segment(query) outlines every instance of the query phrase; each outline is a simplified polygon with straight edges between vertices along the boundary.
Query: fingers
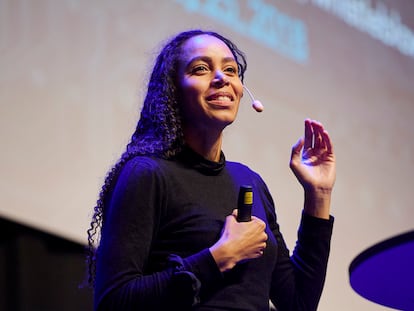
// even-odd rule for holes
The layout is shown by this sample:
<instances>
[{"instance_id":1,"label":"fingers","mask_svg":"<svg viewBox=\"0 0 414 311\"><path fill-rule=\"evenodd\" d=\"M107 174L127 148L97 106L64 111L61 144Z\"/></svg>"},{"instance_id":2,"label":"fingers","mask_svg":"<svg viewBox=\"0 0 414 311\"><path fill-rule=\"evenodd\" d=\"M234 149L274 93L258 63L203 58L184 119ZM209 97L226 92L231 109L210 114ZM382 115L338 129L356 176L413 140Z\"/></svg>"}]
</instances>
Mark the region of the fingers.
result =
<instances>
[{"instance_id":1,"label":"fingers","mask_svg":"<svg viewBox=\"0 0 414 311\"><path fill-rule=\"evenodd\" d=\"M325 147L329 153L333 153L333 145L329 135L327 131L325 129L322 134L323 139L325 143Z\"/></svg>"},{"instance_id":2,"label":"fingers","mask_svg":"<svg viewBox=\"0 0 414 311\"><path fill-rule=\"evenodd\" d=\"M333 147L332 142L328 133L324 128L322 124L318 122L315 121L314 125L313 125L315 140L314 149L320 150L322 151L326 151L329 153L333 153Z\"/></svg>"},{"instance_id":3,"label":"fingers","mask_svg":"<svg viewBox=\"0 0 414 311\"><path fill-rule=\"evenodd\" d=\"M322 124L314 120L309 119L305 119L304 124L304 136L297 141L295 145L292 146L292 153L291 158L293 158L300 155L301 149L308 150L314 148L320 148L323 143L322 135L323 129Z\"/></svg>"},{"instance_id":4,"label":"fingers","mask_svg":"<svg viewBox=\"0 0 414 311\"><path fill-rule=\"evenodd\" d=\"M299 153L302 146L305 150L316 147L319 148L323 143L325 132L322 124L314 120L309 119L305 119L304 124L305 125L304 130L304 137L299 139L296 143L292 148L295 153Z\"/></svg>"},{"instance_id":5,"label":"fingers","mask_svg":"<svg viewBox=\"0 0 414 311\"><path fill-rule=\"evenodd\" d=\"M263 241L256 246L255 250L252 254L252 258L262 257L266 249L267 245L267 235L265 241Z\"/></svg>"},{"instance_id":6,"label":"fingers","mask_svg":"<svg viewBox=\"0 0 414 311\"><path fill-rule=\"evenodd\" d=\"M257 246L257 254L258 256L262 256L263 255L267 245L268 236L265 231L266 226L264 222L260 219L254 216L252 216L252 221L253 221L257 222L258 226L260 229L261 233L259 237L259 242Z\"/></svg>"},{"instance_id":7,"label":"fingers","mask_svg":"<svg viewBox=\"0 0 414 311\"><path fill-rule=\"evenodd\" d=\"M264 252L267 246L267 240L263 242L259 247L259 254L262 255L263 255Z\"/></svg>"},{"instance_id":8,"label":"fingers","mask_svg":"<svg viewBox=\"0 0 414 311\"><path fill-rule=\"evenodd\" d=\"M305 119L304 141L304 148L305 150L313 147L313 134L314 133L312 125L312 120L308 119Z\"/></svg>"},{"instance_id":9,"label":"fingers","mask_svg":"<svg viewBox=\"0 0 414 311\"><path fill-rule=\"evenodd\" d=\"M242 222L240 223L236 221L237 214L237 210L233 210L233 213L227 217L226 221L230 235L227 235L234 241L238 241L235 243L240 243L241 252L244 254L242 259L255 258L258 256L263 254L268 238L266 231L266 223L261 219L255 216L251 216L251 221L247 222Z\"/></svg>"},{"instance_id":10,"label":"fingers","mask_svg":"<svg viewBox=\"0 0 414 311\"><path fill-rule=\"evenodd\" d=\"M322 124L316 120L306 119L304 123L305 123L304 139L304 144L303 146L305 150L312 149L325 149L329 152L333 152L333 148L331 140L328 133L324 128Z\"/></svg>"}]
</instances>

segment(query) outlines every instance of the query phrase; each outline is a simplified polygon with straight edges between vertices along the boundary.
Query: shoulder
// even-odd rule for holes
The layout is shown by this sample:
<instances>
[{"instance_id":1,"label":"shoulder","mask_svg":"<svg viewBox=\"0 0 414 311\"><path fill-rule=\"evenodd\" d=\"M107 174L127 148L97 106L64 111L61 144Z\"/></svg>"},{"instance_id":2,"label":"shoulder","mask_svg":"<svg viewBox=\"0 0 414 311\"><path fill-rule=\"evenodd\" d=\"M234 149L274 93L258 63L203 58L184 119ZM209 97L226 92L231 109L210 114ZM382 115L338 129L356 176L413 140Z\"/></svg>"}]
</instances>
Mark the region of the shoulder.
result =
<instances>
[{"instance_id":1,"label":"shoulder","mask_svg":"<svg viewBox=\"0 0 414 311\"><path fill-rule=\"evenodd\" d=\"M261 189L268 194L268 188L265 182L259 174L248 166L244 164L237 162L227 161L226 166L227 170L231 176L236 179L252 185L259 189Z\"/></svg>"},{"instance_id":2,"label":"shoulder","mask_svg":"<svg viewBox=\"0 0 414 311\"><path fill-rule=\"evenodd\" d=\"M136 156L132 158L126 161L126 162L123 166L122 170L122 174L140 174L146 172L154 172L158 171L160 166L159 163L160 159L152 157L146 156Z\"/></svg>"},{"instance_id":3,"label":"shoulder","mask_svg":"<svg viewBox=\"0 0 414 311\"><path fill-rule=\"evenodd\" d=\"M167 179L161 165L162 159L146 156L135 156L124 163L120 166L120 170L118 174L113 177L117 178L114 181L113 196L116 198L121 199L121 197L128 198L131 196L143 197L151 193L158 193L166 187Z\"/></svg>"},{"instance_id":4,"label":"shoulder","mask_svg":"<svg viewBox=\"0 0 414 311\"><path fill-rule=\"evenodd\" d=\"M257 180L263 182L263 181L260 175L248 166L244 164L237 162L230 161L226 161L226 167L232 176L233 175L249 177L251 179Z\"/></svg>"},{"instance_id":5,"label":"shoulder","mask_svg":"<svg viewBox=\"0 0 414 311\"><path fill-rule=\"evenodd\" d=\"M161 159L155 157L138 155L126 161L125 165L124 166L124 170L128 171L129 170L138 170L142 169L147 170L155 170L159 169Z\"/></svg>"},{"instance_id":6,"label":"shoulder","mask_svg":"<svg viewBox=\"0 0 414 311\"><path fill-rule=\"evenodd\" d=\"M135 181L146 182L150 179L162 179L163 173L161 167L161 163L163 160L155 157L145 156L135 156L124 163L120 171L118 180L121 183L125 182L130 183Z\"/></svg>"},{"instance_id":7,"label":"shoulder","mask_svg":"<svg viewBox=\"0 0 414 311\"><path fill-rule=\"evenodd\" d=\"M138 178L142 180L148 178L162 180L166 181L173 175L179 174L180 167L179 163L173 159L165 159L153 156L139 155L128 160L123 166L120 174L126 177L135 179Z\"/></svg>"}]
</instances>

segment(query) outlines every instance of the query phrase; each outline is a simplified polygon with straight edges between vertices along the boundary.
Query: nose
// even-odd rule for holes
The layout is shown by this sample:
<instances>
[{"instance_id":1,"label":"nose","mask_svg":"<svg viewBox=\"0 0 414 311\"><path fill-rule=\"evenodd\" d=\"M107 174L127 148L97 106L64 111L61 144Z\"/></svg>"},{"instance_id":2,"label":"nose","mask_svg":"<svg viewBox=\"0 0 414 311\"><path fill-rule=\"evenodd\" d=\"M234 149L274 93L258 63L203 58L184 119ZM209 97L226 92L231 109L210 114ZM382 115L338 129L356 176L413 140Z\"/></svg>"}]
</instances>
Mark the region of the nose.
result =
<instances>
[{"instance_id":1,"label":"nose","mask_svg":"<svg viewBox=\"0 0 414 311\"><path fill-rule=\"evenodd\" d=\"M221 70L217 70L215 73L215 74L214 78L212 82L214 86L218 87L222 87L222 86L230 84L229 83L229 81L227 77Z\"/></svg>"}]
</instances>

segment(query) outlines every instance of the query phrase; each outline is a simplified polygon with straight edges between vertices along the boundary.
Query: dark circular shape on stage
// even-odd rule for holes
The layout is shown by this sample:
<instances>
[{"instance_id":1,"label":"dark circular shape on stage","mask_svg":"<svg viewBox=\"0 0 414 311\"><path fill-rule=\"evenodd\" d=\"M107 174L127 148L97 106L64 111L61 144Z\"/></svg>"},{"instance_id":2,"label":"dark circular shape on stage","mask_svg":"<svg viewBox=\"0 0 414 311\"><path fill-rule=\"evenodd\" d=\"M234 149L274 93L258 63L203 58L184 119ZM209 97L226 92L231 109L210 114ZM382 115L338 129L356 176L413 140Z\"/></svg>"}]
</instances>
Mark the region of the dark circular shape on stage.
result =
<instances>
[{"instance_id":1,"label":"dark circular shape on stage","mask_svg":"<svg viewBox=\"0 0 414 311\"><path fill-rule=\"evenodd\" d=\"M350 283L353 289L359 294L367 299L382 305L389 307L407 311L414 310L414 231L409 231L376 244L359 254L352 262L349 267Z\"/></svg>"}]
</instances>

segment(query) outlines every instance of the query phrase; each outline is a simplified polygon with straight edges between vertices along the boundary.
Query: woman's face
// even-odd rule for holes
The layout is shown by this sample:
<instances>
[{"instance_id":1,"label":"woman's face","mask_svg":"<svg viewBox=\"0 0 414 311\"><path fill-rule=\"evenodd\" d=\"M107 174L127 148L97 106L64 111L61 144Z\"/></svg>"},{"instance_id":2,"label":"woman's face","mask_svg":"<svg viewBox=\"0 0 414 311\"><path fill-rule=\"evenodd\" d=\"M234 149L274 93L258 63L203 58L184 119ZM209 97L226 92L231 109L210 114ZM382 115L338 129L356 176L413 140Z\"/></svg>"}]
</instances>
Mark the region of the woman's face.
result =
<instances>
[{"instance_id":1,"label":"woman's face","mask_svg":"<svg viewBox=\"0 0 414 311\"><path fill-rule=\"evenodd\" d=\"M178 82L181 95L181 105L183 116L183 124L187 129L212 130L222 130L234 121L236 117L240 101L243 94L243 88L242 83L238 75L238 66L231 51L225 43L216 37L208 35L200 35L187 40L182 47L182 55L180 60Z\"/></svg>"}]
</instances>

